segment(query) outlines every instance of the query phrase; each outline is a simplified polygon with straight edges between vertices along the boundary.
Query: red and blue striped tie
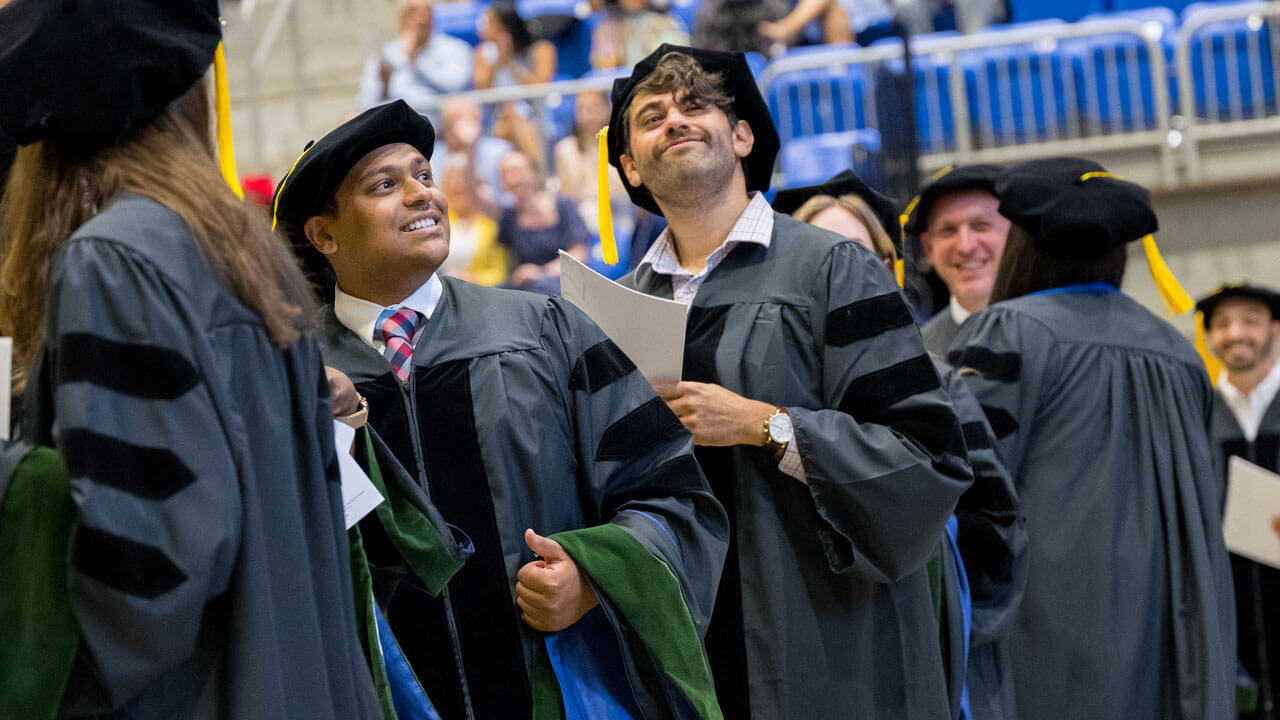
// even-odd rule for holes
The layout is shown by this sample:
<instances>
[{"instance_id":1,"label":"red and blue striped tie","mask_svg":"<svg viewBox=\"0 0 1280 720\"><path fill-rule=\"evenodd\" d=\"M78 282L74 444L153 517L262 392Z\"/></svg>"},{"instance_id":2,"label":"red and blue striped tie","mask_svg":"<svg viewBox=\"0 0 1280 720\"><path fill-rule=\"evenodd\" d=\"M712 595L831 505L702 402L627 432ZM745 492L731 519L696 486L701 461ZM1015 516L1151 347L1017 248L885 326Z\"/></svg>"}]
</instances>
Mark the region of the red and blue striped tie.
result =
<instances>
[{"instance_id":1,"label":"red and blue striped tie","mask_svg":"<svg viewBox=\"0 0 1280 720\"><path fill-rule=\"evenodd\" d=\"M398 379L403 383L408 380L410 365L413 353L412 339L417 328L423 317L420 313L407 307L402 307L397 310L387 309L382 312L373 331L374 341L385 342L384 356L388 359Z\"/></svg>"}]
</instances>

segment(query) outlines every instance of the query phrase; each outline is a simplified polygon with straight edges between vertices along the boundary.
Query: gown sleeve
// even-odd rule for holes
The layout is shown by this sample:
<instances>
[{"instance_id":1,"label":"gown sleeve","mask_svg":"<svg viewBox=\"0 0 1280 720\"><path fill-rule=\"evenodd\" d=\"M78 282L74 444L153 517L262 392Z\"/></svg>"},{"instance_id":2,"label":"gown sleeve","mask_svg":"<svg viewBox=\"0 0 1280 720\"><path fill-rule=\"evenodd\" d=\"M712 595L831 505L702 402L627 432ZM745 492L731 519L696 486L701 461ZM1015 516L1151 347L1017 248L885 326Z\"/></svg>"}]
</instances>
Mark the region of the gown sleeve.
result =
<instances>
[{"instance_id":1,"label":"gown sleeve","mask_svg":"<svg viewBox=\"0 0 1280 720\"><path fill-rule=\"evenodd\" d=\"M73 530L69 561L69 597L91 668L117 708L162 674L196 655L197 636L209 603L227 589L238 551L241 521L238 475L232 445L192 341L206 331L183 314L184 293L143 256L114 242L78 238L66 246L51 272L45 321L54 414L54 441L68 468L79 516Z\"/></svg>"},{"instance_id":2,"label":"gown sleeve","mask_svg":"<svg viewBox=\"0 0 1280 720\"><path fill-rule=\"evenodd\" d=\"M816 301L810 311L814 345L822 360L821 408L788 407L810 492L820 519L818 532L831 570L879 582L893 582L922 568L936 547L959 497L972 481L959 424L894 278L872 253L852 242L833 247L814 277Z\"/></svg>"},{"instance_id":3,"label":"gown sleeve","mask_svg":"<svg viewBox=\"0 0 1280 720\"><path fill-rule=\"evenodd\" d=\"M728 544L727 515L712 493L694 455L692 437L626 356L585 314L571 305L552 300L549 307L568 372L570 415L574 421L579 484L588 525L607 523L620 528L672 571L699 636L706 633Z\"/></svg>"}]
</instances>

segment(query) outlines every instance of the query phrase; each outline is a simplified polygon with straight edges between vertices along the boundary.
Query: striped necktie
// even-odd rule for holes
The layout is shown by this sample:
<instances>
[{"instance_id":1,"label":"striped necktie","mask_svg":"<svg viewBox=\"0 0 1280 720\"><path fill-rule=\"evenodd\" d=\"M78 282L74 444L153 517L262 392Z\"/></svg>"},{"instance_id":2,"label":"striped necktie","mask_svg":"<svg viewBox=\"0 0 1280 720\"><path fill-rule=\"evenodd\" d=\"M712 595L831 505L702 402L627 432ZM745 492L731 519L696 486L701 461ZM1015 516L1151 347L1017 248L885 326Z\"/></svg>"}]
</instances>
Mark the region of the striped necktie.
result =
<instances>
[{"instance_id":1,"label":"striped necktie","mask_svg":"<svg viewBox=\"0 0 1280 720\"><path fill-rule=\"evenodd\" d=\"M384 355L390 363L397 377L402 383L407 382L413 350L412 339L417 328L424 318L421 313L404 306L395 310L388 308L381 313L373 331L374 341L385 343Z\"/></svg>"}]
</instances>

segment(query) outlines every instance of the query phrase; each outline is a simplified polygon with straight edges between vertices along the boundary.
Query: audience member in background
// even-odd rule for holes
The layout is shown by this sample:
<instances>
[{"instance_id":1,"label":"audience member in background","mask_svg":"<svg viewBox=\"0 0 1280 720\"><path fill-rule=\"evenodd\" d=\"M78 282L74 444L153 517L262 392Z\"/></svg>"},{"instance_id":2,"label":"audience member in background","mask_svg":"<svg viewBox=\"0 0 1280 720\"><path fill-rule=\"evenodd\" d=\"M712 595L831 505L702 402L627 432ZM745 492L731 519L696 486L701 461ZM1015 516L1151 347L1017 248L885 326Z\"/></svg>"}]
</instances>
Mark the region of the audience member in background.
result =
<instances>
[{"instance_id":1,"label":"audience member in background","mask_svg":"<svg viewBox=\"0 0 1280 720\"><path fill-rule=\"evenodd\" d=\"M1280 362L1276 362L1276 348L1280 335L1280 294L1270 288L1245 284L1225 285L1196 304L1202 314L1210 351L1223 363L1216 385L1213 418L1213 438L1219 459L1218 471L1225 488L1228 458L1235 455L1273 472L1280 472ZM1235 554L1231 556L1237 616L1238 659L1246 672L1258 682L1258 708L1252 712L1241 712L1241 718L1268 718L1280 692L1280 571Z\"/></svg>"},{"instance_id":2,"label":"audience member in background","mask_svg":"<svg viewBox=\"0 0 1280 720\"><path fill-rule=\"evenodd\" d=\"M992 295L992 305L961 326L949 358L972 388L997 435L999 453L1014 479L1029 532L1028 582L1011 631L1011 662L1019 718L1123 718L1130 720L1233 717L1235 664L1235 615L1209 429L1212 389L1197 351L1173 328L1119 290L1126 262L1126 244L1156 231L1157 221L1146 189L1106 173L1096 162L1074 158L1050 158L1023 163L1000 174L994 186L1001 213L1013 222Z\"/></svg>"},{"instance_id":3,"label":"audience member in background","mask_svg":"<svg viewBox=\"0 0 1280 720\"><path fill-rule=\"evenodd\" d=\"M1016 718L1009 654L1008 631L1025 583L1026 533L1018 513L1017 496L1010 475L995 452L995 437L978 402L954 368L934 355L934 361L962 425L974 482L956 504L953 543L960 553L971 596L971 636L961 636L965 624L962 603L946 602L941 631L952 717L958 717L963 703L962 688L967 691L968 717L983 720ZM865 245L892 270L899 254L891 237L900 237L899 218L892 201L869 187L848 169L820 185L780 190L773 204L776 210ZM941 562L948 589L956 587L959 568L948 559L949 548L942 546L934 562Z\"/></svg>"},{"instance_id":4,"label":"audience member in background","mask_svg":"<svg viewBox=\"0 0 1280 720\"><path fill-rule=\"evenodd\" d=\"M541 142L531 127L520 139L523 144L515 146L507 140L484 134L482 110L480 105L472 101L453 97L443 105L441 129L433 155L442 159L457 156L467 159L466 167L471 173L470 184L482 212L495 219L498 215L496 196L500 184L498 168L502 158L515 147L527 152L536 151Z\"/></svg>"},{"instance_id":5,"label":"audience member in background","mask_svg":"<svg viewBox=\"0 0 1280 720\"><path fill-rule=\"evenodd\" d=\"M575 117L573 134L558 141L554 147L555 164L560 193L578 202L578 211L591 235L599 235L597 196L598 146L596 133L608 123L610 110L608 100L603 91L590 91L577 95L575 103ZM616 170L610 166L609 175L611 206L615 233L621 238L630 237L634 222L633 206L626 196L625 188Z\"/></svg>"},{"instance_id":6,"label":"audience member in background","mask_svg":"<svg viewBox=\"0 0 1280 720\"><path fill-rule=\"evenodd\" d=\"M357 100L362 109L400 98L421 111L429 98L464 90L472 80L471 46L463 40L433 31L432 0L401 0L400 5L400 36L386 43L379 53L366 61L361 78Z\"/></svg>"},{"instance_id":7,"label":"audience member in background","mask_svg":"<svg viewBox=\"0 0 1280 720\"><path fill-rule=\"evenodd\" d=\"M446 156L441 186L448 201L451 232L449 255L440 267L438 272L481 285L492 286L499 285L507 279L508 261L507 253L497 242L497 223L478 209L475 183L471 180L466 159L460 156Z\"/></svg>"},{"instance_id":8,"label":"audience member in background","mask_svg":"<svg viewBox=\"0 0 1280 720\"><path fill-rule=\"evenodd\" d=\"M545 83L554 80L558 63L556 47L548 41L533 39L526 23L510 2L498 2L485 11L479 26L480 43L474 51L474 85L478 89ZM505 140L545 165L546 158L541 139L542 134L530 118L532 112L528 102L503 102L491 118L491 135Z\"/></svg>"},{"instance_id":9,"label":"audience member in background","mask_svg":"<svg viewBox=\"0 0 1280 720\"><path fill-rule=\"evenodd\" d=\"M993 165L969 165L951 169L933 179L907 209L906 232L919 235L925 258L946 285L951 295L948 307L926 322L921 329L926 348L938 356L946 353L960 326L972 314L987 307L1010 224L998 211L999 202L993 193L994 179L1001 169Z\"/></svg>"},{"instance_id":10,"label":"audience member in background","mask_svg":"<svg viewBox=\"0 0 1280 720\"><path fill-rule=\"evenodd\" d=\"M762 22L775 21L785 16L792 6L788 0L704 0L695 15L692 43L695 47L728 52L754 52L770 57L776 41L763 35L759 29Z\"/></svg>"},{"instance_id":11,"label":"audience member in background","mask_svg":"<svg viewBox=\"0 0 1280 720\"><path fill-rule=\"evenodd\" d=\"M590 53L591 67L595 69L630 67L663 43L687 45L690 38L688 30L680 19L664 9L659 9L653 0L592 0L591 6L594 11L603 12L603 18L592 33Z\"/></svg>"},{"instance_id":12,"label":"audience member in background","mask_svg":"<svg viewBox=\"0 0 1280 720\"><path fill-rule=\"evenodd\" d=\"M6 717L381 719L382 715L359 639L331 413L307 283L259 209L239 200L220 175L211 136L213 106L205 77L223 37L217 0L159 3L136 0L88 0L64 4L18 0L0 10L0 127L21 144L5 189L0 332L13 338L13 378L25 399L18 438L35 445L13 475L0 478L0 510L25 497L27 512L16 512L32 537L3 541L0 606L6 654L35 639L18 666L0 657L0 704ZM16 694L45 690L40 707L12 712ZM29 593L36 578L48 580L39 596Z\"/></svg>"},{"instance_id":13,"label":"audience member in background","mask_svg":"<svg viewBox=\"0 0 1280 720\"><path fill-rule=\"evenodd\" d=\"M513 207L502 210L498 228L498 242L514 255L514 266L508 283L513 287L553 295L558 294L560 273L558 251L563 249L580 261L587 262L590 240L589 235L572 199L545 191L538 167L533 159L521 152L513 151L504 158L500 166L503 189L513 197Z\"/></svg>"},{"instance_id":14,"label":"audience member in background","mask_svg":"<svg viewBox=\"0 0 1280 720\"><path fill-rule=\"evenodd\" d=\"M771 40L791 45L807 24L816 20L821 20L823 41L828 44L838 44L856 41L863 45L888 34L893 15L890 0L799 0L789 13L776 21L760 23L759 32Z\"/></svg>"}]
</instances>

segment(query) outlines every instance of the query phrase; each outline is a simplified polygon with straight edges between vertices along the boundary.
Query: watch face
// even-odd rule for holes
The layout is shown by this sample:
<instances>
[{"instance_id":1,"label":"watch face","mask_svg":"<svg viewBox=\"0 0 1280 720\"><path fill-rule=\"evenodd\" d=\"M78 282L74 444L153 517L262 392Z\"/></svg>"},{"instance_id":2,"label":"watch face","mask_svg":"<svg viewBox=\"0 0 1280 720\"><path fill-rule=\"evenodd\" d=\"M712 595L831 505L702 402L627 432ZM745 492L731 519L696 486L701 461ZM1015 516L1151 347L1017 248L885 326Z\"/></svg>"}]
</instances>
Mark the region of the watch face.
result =
<instances>
[{"instance_id":1,"label":"watch face","mask_svg":"<svg viewBox=\"0 0 1280 720\"><path fill-rule=\"evenodd\" d=\"M779 413L770 418L769 423L769 433L773 441L780 444L788 443L793 439L793 428L790 416L784 413Z\"/></svg>"}]
</instances>

